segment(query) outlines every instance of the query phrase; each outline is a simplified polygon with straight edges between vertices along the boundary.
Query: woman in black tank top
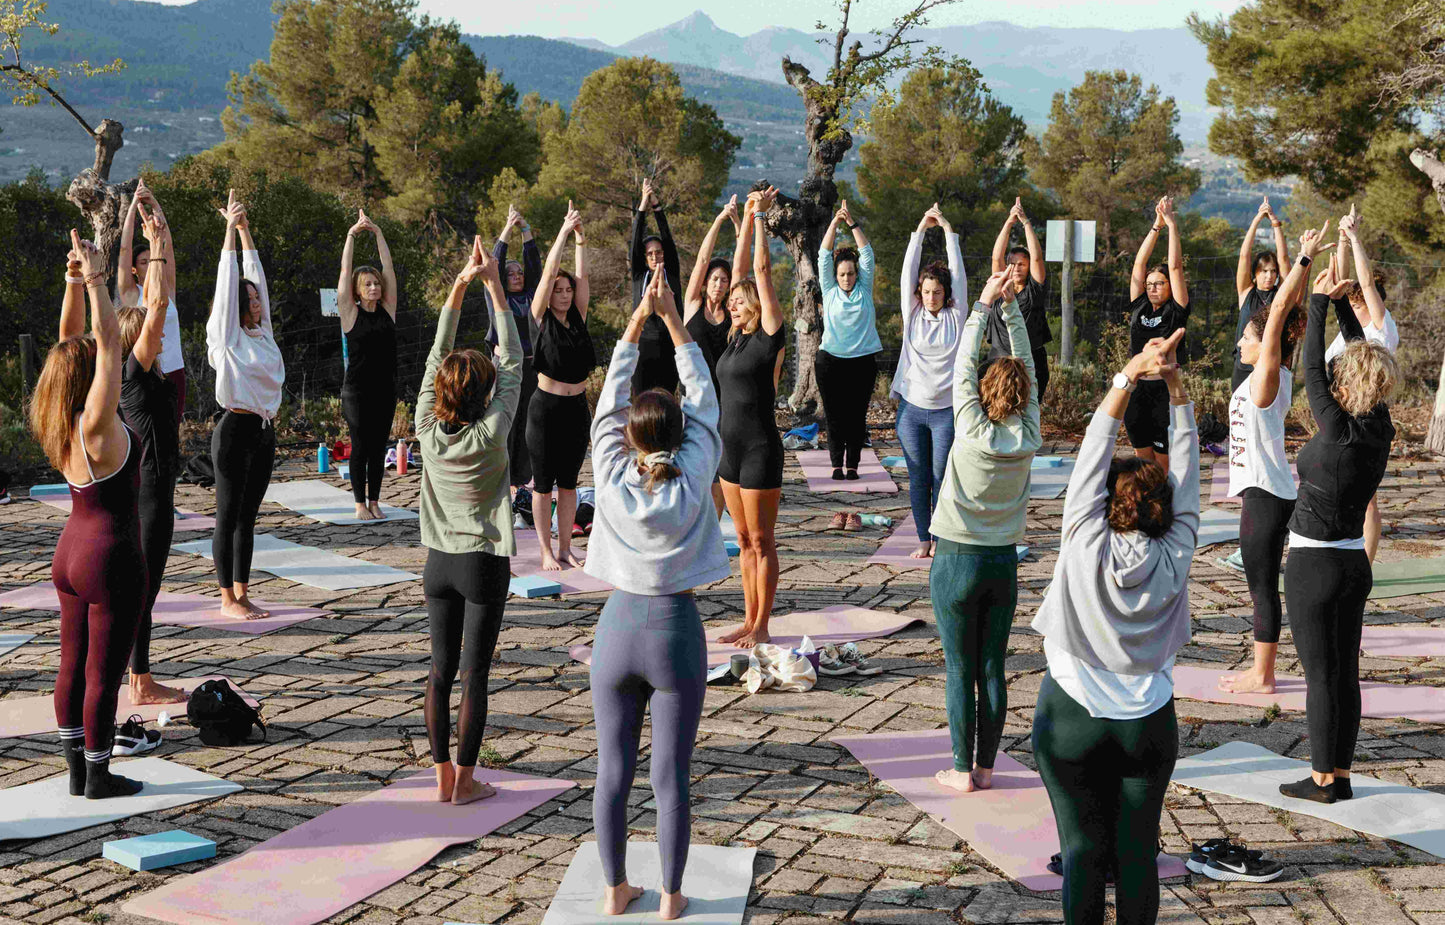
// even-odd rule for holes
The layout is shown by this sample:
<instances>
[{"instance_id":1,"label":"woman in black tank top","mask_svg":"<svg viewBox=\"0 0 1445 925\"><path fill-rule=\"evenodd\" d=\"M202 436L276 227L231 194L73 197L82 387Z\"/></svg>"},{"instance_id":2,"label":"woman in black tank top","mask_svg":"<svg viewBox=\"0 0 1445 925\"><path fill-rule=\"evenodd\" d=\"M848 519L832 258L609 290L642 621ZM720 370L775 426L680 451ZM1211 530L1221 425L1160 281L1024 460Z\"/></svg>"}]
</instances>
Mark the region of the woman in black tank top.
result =
<instances>
[{"instance_id":1,"label":"woman in black tank top","mask_svg":"<svg viewBox=\"0 0 1445 925\"><path fill-rule=\"evenodd\" d=\"M1231 394L1249 377L1253 367L1243 362L1238 343L1244 336L1250 320L1257 311L1270 305L1283 279L1282 266L1289 264L1288 247L1281 222L1274 214L1266 196L1263 200L1247 231L1241 246L1236 273L1236 283L1239 300L1239 313L1236 331ZM1276 248L1274 252L1265 251L1253 256L1253 247L1259 225L1267 216L1270 221Z\"/></svg>"},{"instance_id":2,"label":"woman in black tank top","mask_svg":"<svg viewBox=\"0 0 1445 925\"><path fill-rule=\"evenodd\" d=\"M1184 274L1180 237L1171 197L1165 196L1156 204L1156 220L1141 245L1132 268L1130 286L1130 356L1137 355L1150 340L1169 337L1177 330L1185 327L1189 312L1189 296ZM1167 470L1169 407L1168 391L1164 382L1156 378L1136 383L1133 397L1125 411L1124 425L1131 444L1139 457L1156 463ZM1166 227L1169 232L1167 264L1148 267L1159 233ZM1185 353L1182 341L1178 354L1182 363Z\"/></svg>"},{"instance_id":3,"label":"woman in black tank top","mask_svg":"<svg viewBox=\"0 0 1445 925\"><path fill-rule=\"evenodd\" d=\"M350 474L357 521L382 519L379 495L395 406L397 283L390 251L381 229L359 210L359 221L347 232L337 293L337 301L348 360L341 394L343 411L352 440ZM374 234L382 269L365 266L353 270L354 238L363 231Z\"/></svg>"},{"instance_id":4,"label":"woman in black tank top","mask_svg":"<svg viewBox=\"0 0 1445 925\"><path fill-rule=\"evenodd\" d=\"M743 276L739 265L744 255L735 251L732 265L723 259L712 258L718 235L724 219L730 219L736 232L740 231L735 194L724 209L716 216L700 247L684 298L684 325L694 341L699 345L712 376L715 393L718 389L717 363L727 348L731 324L727 303L732 280ZM712 485L713 502L720 517L724 509L724 496L716 476ZM739 232L738 245L743 243Z\"/></svg>"}]
</instances>

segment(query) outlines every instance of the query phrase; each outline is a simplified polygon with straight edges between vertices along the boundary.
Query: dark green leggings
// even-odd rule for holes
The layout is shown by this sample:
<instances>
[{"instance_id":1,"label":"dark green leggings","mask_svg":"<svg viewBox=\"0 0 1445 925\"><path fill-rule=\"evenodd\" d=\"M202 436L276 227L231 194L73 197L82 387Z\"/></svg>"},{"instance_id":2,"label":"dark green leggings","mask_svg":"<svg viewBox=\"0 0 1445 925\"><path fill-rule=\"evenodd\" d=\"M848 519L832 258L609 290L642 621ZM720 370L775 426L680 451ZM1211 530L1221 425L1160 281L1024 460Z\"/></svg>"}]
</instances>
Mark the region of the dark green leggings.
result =
<instances>
[{"instance_id":1,"label":"dark green leggings","mask_svg":"<svg viewBox=\"0 0 1445 925\"><path fill-rule=\"evenodd\" d=\"M930 571L930 593L946 664L946 701L955 770L967 772L974 766L976 733L978 767L992 769L1006 719L1007 697L1004 668L1008 639L1017 602L1017 557L1014 546L970 546L940 538Z\"/></svg>"},{"instance_id":2,"label":"dark green leggings","mask_svg":"<svg viewBox=\"0 0 1445 925\"><path fill-rule=\"evenodd\" d=\"M1177 724L1173 700L1148 716L1131 720L1095 719L1046 673L1038 697L1033 730L1034 757L1050 798L1060 838L1063 866L1063 904L1066 925L1101 925L1105 918L1105 881L1117 864L1115 897L1117 925L1154 925L1158 914L1159 898L1157 862L1160 816L1177 755Z\"/></svg>"}]
</instances>

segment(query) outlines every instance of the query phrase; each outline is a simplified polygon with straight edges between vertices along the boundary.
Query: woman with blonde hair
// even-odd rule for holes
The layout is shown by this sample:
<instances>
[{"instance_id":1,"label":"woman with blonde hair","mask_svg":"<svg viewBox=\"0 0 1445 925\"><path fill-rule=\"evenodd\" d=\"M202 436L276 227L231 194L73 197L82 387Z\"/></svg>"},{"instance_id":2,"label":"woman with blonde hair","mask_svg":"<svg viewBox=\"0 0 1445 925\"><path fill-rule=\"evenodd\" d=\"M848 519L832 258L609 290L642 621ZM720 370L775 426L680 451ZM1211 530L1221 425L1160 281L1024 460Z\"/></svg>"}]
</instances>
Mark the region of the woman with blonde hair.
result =
<instances>
[{"instance_id":1,"label":"woman with blonde hair","mask_svg":"<svg viewBox=\"0 0 1445 925\"><path fill-rule=\"evenodd\" d=\"M73 506L52 558L52 580L59 596L61 656L54 696L55 717L69 773L69 794L93 799L131 795L141 790L141 783L110 773L118 693L147 593L146 561L140 542L138 500L141 447L119 416L122 370L119 326L105 285L106 259L96 246L71 229L72 263L60 319L59 341L49 352L29 405L30 426L50 462L67 480ZM91 307L91 333L85 335L82 286Z\"/></svg>"},{"instance_id":2,"label":"woman with blonde hair","mask_svg":"<svg viewBox=\"0 0 1445 925\"><path fill-rule=\"evenodd\" d=\"M521 343L499 274L499 260L487 257L478 236L442 310L417 402L415 425L423 460L420 502L422 543L429 549L423 582L433 651L424 707L431 753L437 776L439 801L463 804L494 795L492 786L473 780L487 717L489 671L501 626L510 578L509 559L515 552L509 489L508 440L521 388ZM486 285L499 338L497 366L479 350L452 350L467 287L479 276ZM450 758L450 693L459 669L462 683L456 764Z\"/></svg>"},{"instance_id":3,"label":"woman with blonde hair","mask_svg":"<svg viewBox=\"0 0 1445 925\"><path fill-rule=\"evenodd\" d=\"M716 368L722 398L720 425L724 452L717 472L726 502L736 528L745 604L744 624L722 635L718 641L746 648L769 641L768 623L779 577L775 527L781 492L784 451L773 414L786 339L782 309L773 287L765 214L775 202L777 190L771 187L748 196L738 252L752 244L754 279L734 281L727 303L732 322L728 345Z\"/></svg>"},{"instance_id":4,"label":"woman with blonde hair","mask_svg":"<svg viewBox=\"0 0 1445 925\"><path fill-rule=\"evenodd\" d=\"M1040 416L1032 351L1025 321L1017 303L1014 275L1006 268L991 275L963 329L952 392L956 431L932 526L939 543L930 570L930 593L946 663L946 699L954 766L937 774L940 784L966 792L991 786L992 770L1006 717L1007 701L1004 662L1017 599L1017 557L1014 546L1024 538L1032 459L1041 444ZM990 314L987 307L997 301L1010 339L1010 356L997 358L980 378L979 356Z\"/></svg>"}]
</instances>

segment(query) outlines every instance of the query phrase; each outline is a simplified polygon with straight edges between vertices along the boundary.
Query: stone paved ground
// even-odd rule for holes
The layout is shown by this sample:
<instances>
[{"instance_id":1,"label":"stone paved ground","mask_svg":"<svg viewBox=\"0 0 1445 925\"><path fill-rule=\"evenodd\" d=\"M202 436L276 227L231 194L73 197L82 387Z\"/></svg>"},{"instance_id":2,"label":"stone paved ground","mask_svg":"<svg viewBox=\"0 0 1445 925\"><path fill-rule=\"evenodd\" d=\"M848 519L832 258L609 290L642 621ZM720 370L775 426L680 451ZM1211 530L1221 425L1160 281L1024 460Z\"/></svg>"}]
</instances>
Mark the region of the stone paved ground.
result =
<instances>
[{"instance_id":1,"label":"stone paved ground","mask_svg":"<svg viewBox=\"0 0 1445 925\"><path fill-rule=\"evenodd\" d=\"M697 842L758 847L748 918L755 925L850 921L865 925L1060 922L1059 896L1030 893L1002 876L957 838L870 777L831 737L883 729L933 729L945 725L942 661L927 597L927 574L865 565L883 531L841 534L824 531L831 513L849 506L903 516L907 496L809 495L792 468L780 517L781 574L777 614L843 602L921 616L927 624L862 646L887 671L869 679L825 679L809 694L748 696L733 689L710 689L694 759L693 836ZM420 583L334 594L258 575L258 596L325 607L330 617L260 637L158 626L152 648L158 678L223 670L264 700L270 742L245 748L208 749L186 725L168 727L159 755L233 780L247 789L224 799L37 841L0 843L0 923L128 922L122 901L201 864L139 875L99 857L105 840L179 827L214 838L223 858L429 764L421 708L429 649ZM510 603L492 674L488 745L511 770L574 779L580 786L481 840L445 851L415 874L330 920L360 924L540 921L577 844L591 837L591 790L596 764L586 668L568 660L568 647L590 639L604 595ZM1445 863L1427 854L1287 812L1173 788L1162 822L1166 848L1178 852L1190 840L1230 834L1269 850L1288 864L1284 878L1262 886L1225 885L1196 876L1164 887L1162 918L1181 925L1327 925L1445 925ZM1009 656L1010 716L1004 748L1032 767L1028 730L1043 663L1040 638L1027 629L1055 560L1062 501L1031 504L1028 542L1035 552L1020 568L1020 601ZM1445 465L1396 459L1380 494L1389 527L1381 559L1437 554L1445 544ZM1196 557L1191 583L1195 637L1181 661L1233 666L1248 658L1248 595L1241 578L1212 564L1228 545ZM1179 706L1182 755L1240 738L1301 759L1309 755L1302 715L1185 701ZM1411 721L1365 720L1357 770L1445 792L1445 734ZM416 522L349 528L316 524L267 503L259 528L296 541L417 571L424 563ZM0 583L9 588L45 578L64 515L48 507L20 500L0 512ZM48 695L58 662L57 617L51 613L7 611L4 628L38 633L38 639L0 661L0 697ZM54 737L0 740L0 787L51 776L63 768ZM1369 622L1445 623L1445 594L1371 602ZM1442 677L1440 661L1368 658L1361 663L1373 679L1430 683ZM173 555L165 582L170 591L213 591L213 576L204 560ZM740 586L732 578L700 593L704 617L723 622L741 609ZM650 838L654 824L644 763L631 798L633 837ZM385 501L414 507L419 483L415 474L386 480ZM180 505L211 512L212 494L183 485ZM279 468L278 479L307 477L299 458ZM1280 651L1282 671L1298 669L1287 635Z\"/></svg>"}]
</instances>

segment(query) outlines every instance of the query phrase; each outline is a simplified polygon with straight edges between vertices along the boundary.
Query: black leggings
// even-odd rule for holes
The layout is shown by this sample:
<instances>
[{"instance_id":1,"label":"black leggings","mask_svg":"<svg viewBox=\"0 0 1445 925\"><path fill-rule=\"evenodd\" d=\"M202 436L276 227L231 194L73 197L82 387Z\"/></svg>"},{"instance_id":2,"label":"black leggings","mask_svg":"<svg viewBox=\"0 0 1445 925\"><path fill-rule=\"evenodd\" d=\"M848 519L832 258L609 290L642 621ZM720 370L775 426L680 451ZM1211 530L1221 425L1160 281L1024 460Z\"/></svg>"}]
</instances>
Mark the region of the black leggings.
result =
<instances>
[{"instance_id":1,"label":"black leggings","mask_svg":"<svg viewBox=\"0 0 1445 925\"><path fill-rule=\"evenodd\" d=\"M1102 925L1105 919L1105 879L1115 867L1117 925L1153 925L1157 918L1159 899L1157 860L1160 816L1177 755L1177 723L1173 700L1148 716L1130 720L1095 719L1046 673L1039 692L1033 728L1034 755L1054 812L1062 851L1064 920L1067 925Z\"/></svg>"},{"instance_id":2,"label":"black leggings","mask_svg":"<svg viewBox=\"0 0 1445 925\"><path fill-rule=\"evenodd\" d=\"M1323 774L1351 768L1360 722L1359 654L1364 606L1373 585L1372 568L1365 551L1306 547L1291 548L1285 572L1285 592L1295 646L1304 670L1307 687L1306 705L1312 769Z\"/></svg>"},{"instance_id":3,"label":"black leggings","mask_svg":"<svg viewBox=\"0 0 1445 925\"><path fill-rule=\"evenodd\" d=\"M1261 488L1251 487L1243 491L1240 531L1240 548L1253 607L1254 640L1261 643L1277 644L1281 633L1282 613L1279 585L1289 522L1296 501L1281 499Z\"/></svg>"},{"instance_id":4,"label":"black leggings","mask_svg":"<svg viewBox=\"0 0 1445 925\"><path fill-rule=\"evenodd\" d=\"M215 488L217 502L216 525L213 536L213 557L219 585L227 589L236 583L248 584L254 544L254 531L257 514L271 477L275 453L275 434L273 426L258 415L227 410L213 429L211 449L216 481Z\"/></svg>"},{"instance_id":5,"label":"black leggings","mask_svg":"<svg viewBox=\"0 0 1445 925\"><path fill-rule=\"evenodd\" d=\"M534 483L534 491L549 494L556 488L575 490L590 438L591 417L585 393L574 396L561 396L539 389L534 394L528 410L526 439Z\"/></svg>"},{"instance_id":6,"label":"black leggings","mask_svg":"<svg viewBox=\"0 0 1445 925\"><path fill-rule=\"evenodd\" d=\"M341 395L343 414L349 429L351 440L350 478L354 500L359 504L378 500L385 467L385 456L389 444L396 403L395 393L390 389L368 392L358 389L343 388Z\"/></svg>"},{"instance_id":7,"label":"black leggings","mask_svg":"<svg viewBox=\"0 0 1445 925\"><path fill-rule=\"evenodd\" d=\"M509 484L514 487L524 486L532 480L532 466L527 446L528 416L532 396L537 390L537 377L531 357L524 357L522 364L522 382L520 395L508 437Z\"/></svg>"},{"instance_id":8,"label":"black leggings","mask_svg":"<svg viewBox=\"0 0 1445 925\"><path fill-rule=\"evenodd\" d=\"M423 581L430 628L432 659L425 696L424 711L433 763L446 763L449 759L451 689L460 667L462 690L458 721L458 766L475 767L487 719L489 673L503 617L509 584L509 559L484 552L448 553L429 548Z\"/></svg>"},{"instance_id":9,"label":"black leggings","mask_svg":"<svg viewBox=\"0 0 1445 925\"><path fill-rule=\"evenodd\" d=\"M1048 363L1048 355L1045 348L1041 347L1032 351L1032 358L1034 365L1038 400L1042 403L1045 399L1045 395L1050 379L1050 371Z\"/></svg>"},{"instance_id":10,"label":"black leggings","mask_svg":"<svg viewBox=\"0 0 1445 925\"><path fill-rule=\"evenodd\" d=\"M824 406L830 460L834 468L856 469L868 434L867 412L877 374L877 354L848 358L839 358L819 349L815 361L815 374Z\"/></svg>"},{"instance_id":11,"label":"black leggings","mask_svg":"<svg viewBox=\"0 0 1445 925\"><path fill-rule=\"evenodd\" d=\"M130 661L132 674L146 674L150 672L149 649L152 627L152 611L161 586L174 533L175 520L174 507L175 481L173 474L158 475L142 470L139 497L140 538L149 578L144 606L141 612Z\"/></svg>"}]
</instances>

